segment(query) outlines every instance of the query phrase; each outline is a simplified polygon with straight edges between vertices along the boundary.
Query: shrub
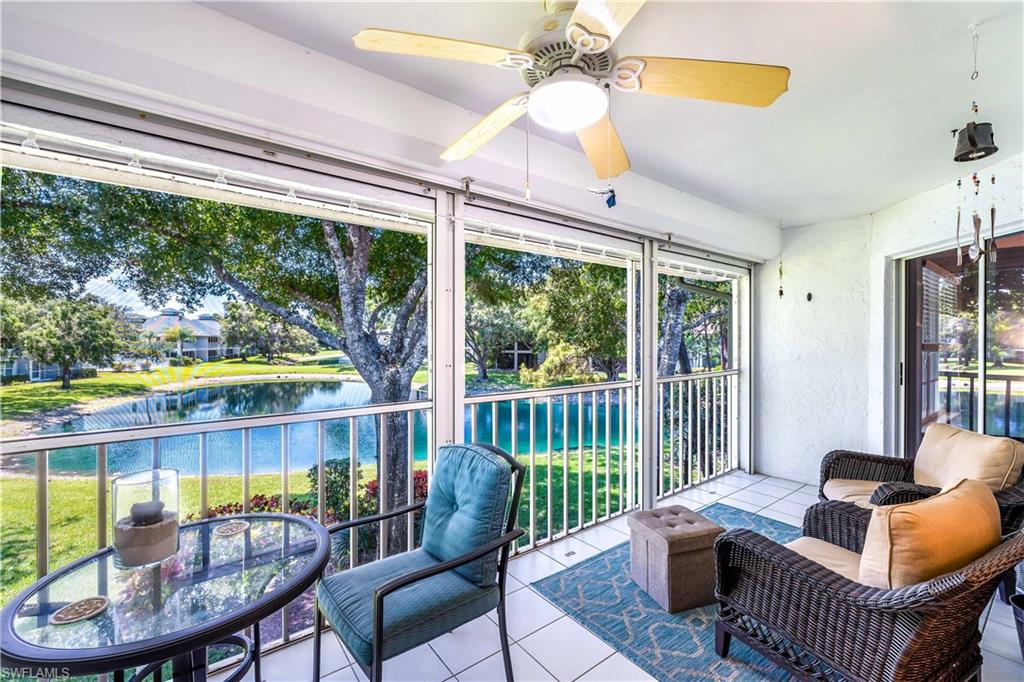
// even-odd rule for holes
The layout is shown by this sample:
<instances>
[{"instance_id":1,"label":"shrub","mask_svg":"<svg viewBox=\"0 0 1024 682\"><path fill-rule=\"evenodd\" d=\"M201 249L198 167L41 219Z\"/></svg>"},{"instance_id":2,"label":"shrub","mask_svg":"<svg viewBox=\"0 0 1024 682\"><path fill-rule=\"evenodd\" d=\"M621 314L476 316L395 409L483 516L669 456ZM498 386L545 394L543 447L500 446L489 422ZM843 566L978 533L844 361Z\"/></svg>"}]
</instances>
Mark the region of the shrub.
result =
<instances>
[{"instance_id":1,"label":"shrub","mask_svg":"<svg viewBox=\"0 0 1024 682\"><path fill-rule=\"evenodd\" d=\"M519 370L520 383L541 387L553 385L570 379L572 383L584 383L591 380L592 373L588 365L587 360L576 348L568 344L559 342L548 348L544 361L535 369L524 367Z\"/></svg>"},{"instance_id":2,"label":"shrub","mask_svg":"<svg viewBox=\"0 0 1024 682\"><path fill-rule=\"evenodd\" d=\"M170 358L169 362L170 366L177 367L191 366L196 365L198 361L194 358L185 356L186 357L174 357Z\"/></svg>"}]
</instances>

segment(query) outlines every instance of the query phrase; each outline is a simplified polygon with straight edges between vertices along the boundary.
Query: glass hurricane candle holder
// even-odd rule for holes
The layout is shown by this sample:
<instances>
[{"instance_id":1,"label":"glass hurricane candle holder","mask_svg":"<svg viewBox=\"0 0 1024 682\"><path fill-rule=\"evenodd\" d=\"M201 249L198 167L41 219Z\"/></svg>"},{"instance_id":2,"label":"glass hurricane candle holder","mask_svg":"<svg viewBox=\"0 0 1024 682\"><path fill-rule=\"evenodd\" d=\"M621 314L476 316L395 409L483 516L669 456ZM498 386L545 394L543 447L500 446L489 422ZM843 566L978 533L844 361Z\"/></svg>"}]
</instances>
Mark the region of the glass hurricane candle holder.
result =
<instances>
[{"instance_id":1,"label":"glass hurricane candle holder","mask_svg":"<svg viewBox=\"0 0 1024 682\"><path fill-rule=\"evenodd\" d=\"M178 552L179 500L179 479L177 469L152 469L124 475L112 480L112 507L114 546L117 563L122 567L135 567L156 564Z\"/></svg>"}]
</instances>

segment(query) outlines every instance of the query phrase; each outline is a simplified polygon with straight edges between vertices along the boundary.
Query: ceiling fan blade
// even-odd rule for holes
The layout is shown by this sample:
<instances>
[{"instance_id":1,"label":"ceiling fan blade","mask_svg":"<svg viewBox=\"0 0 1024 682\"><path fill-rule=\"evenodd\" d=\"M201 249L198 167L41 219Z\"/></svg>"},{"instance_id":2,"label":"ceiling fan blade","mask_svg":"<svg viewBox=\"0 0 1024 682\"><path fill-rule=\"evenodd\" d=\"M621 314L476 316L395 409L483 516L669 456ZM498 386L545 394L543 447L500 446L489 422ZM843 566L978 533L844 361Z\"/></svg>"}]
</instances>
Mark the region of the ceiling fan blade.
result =
<instances>
[{"instance_id":1,"label":"ceiling fan blade","mask_svg":"<svg viewBox=\"0 0 1024 682\"><path fill-rule=\"evenodd\" d=\"M472 155L476 150L491 140L499 133L514 122L527 111L528 93L521 93L506 101L486 116L441 154L440 158L448 161L465 159Z\"/></svg>"},{"instance_id":2,"label":"ceiling fan blade","mask_svg":"<svg viewBox=\"0 0 1024 682\"><path fill-rule=\"evenodd\" d=\"M607 114L601 119L592 125L576 131L578 139L598 178L605 179L615 177L629 169L631 165L625 150L615 128Z\"/></svg>"},{"instance_id":3,"label":"ceiling fan blade","mask_svg":"<svg viewBox=\"0 0 1024 682\"><path fill-rule=\"evenodd\" d=\"M528 53L504 47L449 38L367 27L353 37L353 42L357 48L365 50L454 60L519 69L526 68L532 65L533 57Z\"/></svg>"},{"instance_id":4,"label":"ceiling fan blade","mask_svg":"<svg viewBox=\"0 0 1024 682\"><path fill-rule=\"evenodd\" d=\"M788 89L789 68L781 66L663 57L631 56L620 59L612 69L611 80L617 89L659 95L683 97L762 107L770 105Z\"/></svg>"},{"instance_id":5,"label":"ceiling fan blade","mask_svg":"<svg viewBox=\"0 0 1024 682\"><path fill-rule=\"evenodd\" d=\"M586 53L602 52L607 50L644 4L645 0L579 0L567 26L567 38L574 47Z\"/></svg>"}]
</instances>

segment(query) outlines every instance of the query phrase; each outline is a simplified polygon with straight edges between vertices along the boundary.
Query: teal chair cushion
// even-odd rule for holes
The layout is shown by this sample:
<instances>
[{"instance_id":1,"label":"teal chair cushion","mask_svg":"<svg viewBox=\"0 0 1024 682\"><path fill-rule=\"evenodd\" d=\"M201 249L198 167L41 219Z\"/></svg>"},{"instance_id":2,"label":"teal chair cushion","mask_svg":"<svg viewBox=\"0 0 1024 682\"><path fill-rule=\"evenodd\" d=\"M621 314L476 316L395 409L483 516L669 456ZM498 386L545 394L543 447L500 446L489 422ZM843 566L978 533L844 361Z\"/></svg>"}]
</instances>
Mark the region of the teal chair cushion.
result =
<instances>
[{"instance_id":1,"label":"teal chair cushion","mask_svg":"<svg viewBox=\"0 0 1024 682\"><path fill-rule=\"evenodd\" d=\"M470 552L501 536L504 530L512 473L510 463L487 448L475 444L443 446L439 451L426 504L423 529L422 548L441 561L453 559ZM468 580L481 587L495 584L498 553L494 552L478 560L454 569Z\"/></svg>"},{"instance_id":2,"label":"teal chair cushion","mask_svg":"<svg viewBox=\"0 0 1024 682\"><path fill-rule=\"evenodd\" d=\"M478 587L453 571L447 571L408 586L384 597L384 659L389 658L414 648L494 609L499 602L499 588L494 584L484 588ZM373 615L374 591L391 580L426 567L436 565L440 561L423 550L418 549L364 565L324 578L318 586L317 595L322 609L337 635L357 659L367 666L372 664Z\"/></svg>"}]
</instances>

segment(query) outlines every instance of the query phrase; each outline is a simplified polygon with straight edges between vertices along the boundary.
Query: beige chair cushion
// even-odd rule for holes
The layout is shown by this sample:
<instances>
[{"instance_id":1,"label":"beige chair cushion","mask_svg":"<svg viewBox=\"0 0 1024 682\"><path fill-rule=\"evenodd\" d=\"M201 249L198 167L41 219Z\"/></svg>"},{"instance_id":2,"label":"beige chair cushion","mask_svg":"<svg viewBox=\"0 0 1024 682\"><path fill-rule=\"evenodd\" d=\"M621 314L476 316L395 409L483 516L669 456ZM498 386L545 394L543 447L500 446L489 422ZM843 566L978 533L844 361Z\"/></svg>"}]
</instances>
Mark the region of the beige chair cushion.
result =
<instances>
[{"instance_id":1,"label":"beige chair cushion","mask_svg":"<svg viewBox=\"0 0 1024 682\"><path fill-rule=\"evenodd\" d=\"M983 482L996 492L1019 483L1024 465L1024 444L1009 438L985 435L956 428L947 424L931 424L926 431L914 461L914 479L917 484L943 488L965 478Z\"/></svg>"},{"instance_id":2,"label":"beige chair cushion","mask_svg":"<svg viewBox=\"0 0 1024 682\"><path fill-rule=\"evenodd\" d=\"M860 555L846 549L819 539L810 537L800 537L784 545L797 553L853 581L859 581Z\"/></svg>"},{"instance_id":3,"label":"beige chair cushion","mask_svg":"<svg viewBox=\"0 0 1024 682\"><path fill-rule=\"evenodd\" d=\"M859 582L873 587L896 588L916 584L959 569L988 552L1000 542L1000 519L999 510L992 490L984 483L965 479L929 498L909 503L875 507L869 524L859 567Z\"/></svg>"},{"instance_id":4,"label":"beige chair cushion","mask_svg":"<svg viewBox=\"0 0 1024 682\"><path fill-rule=\"evenodd\" d=\"M829 479L823 487L823 493L828 500L835 500L849 502L865 508L873 508L869 501L876 488L881 484L877 481L866 481L850 479Z\"/></svg>"}]
</instances>

